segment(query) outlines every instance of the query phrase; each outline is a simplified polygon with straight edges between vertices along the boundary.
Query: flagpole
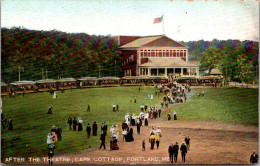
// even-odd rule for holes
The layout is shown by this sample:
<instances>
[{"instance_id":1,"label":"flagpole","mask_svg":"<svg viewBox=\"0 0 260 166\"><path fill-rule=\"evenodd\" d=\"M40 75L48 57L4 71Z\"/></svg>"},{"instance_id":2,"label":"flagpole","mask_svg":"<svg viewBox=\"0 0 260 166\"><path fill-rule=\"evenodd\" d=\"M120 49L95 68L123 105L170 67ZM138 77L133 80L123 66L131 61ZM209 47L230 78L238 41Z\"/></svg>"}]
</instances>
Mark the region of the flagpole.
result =
<instances>
[{"instance_id":1,"label":"flagpole","mask_svg":"<svg viewBox=\"0 0 260 166\"><path fill-rule=\"evenodd\" d=\"M163 36L164 34L164 12L163 15L163 22L162 26L163 30Z\"/></svg>"},{"instance_id":2,"label":"flagpole","mask_svg":"<svg viewBox=\"0 0 260 166\"><path fill-rule=\"evenodd\" d=\"M162 26L163 30L163 34L161 35L164 35L164 19L163 17L163 22Z\"/></svg>"}]
</instances>

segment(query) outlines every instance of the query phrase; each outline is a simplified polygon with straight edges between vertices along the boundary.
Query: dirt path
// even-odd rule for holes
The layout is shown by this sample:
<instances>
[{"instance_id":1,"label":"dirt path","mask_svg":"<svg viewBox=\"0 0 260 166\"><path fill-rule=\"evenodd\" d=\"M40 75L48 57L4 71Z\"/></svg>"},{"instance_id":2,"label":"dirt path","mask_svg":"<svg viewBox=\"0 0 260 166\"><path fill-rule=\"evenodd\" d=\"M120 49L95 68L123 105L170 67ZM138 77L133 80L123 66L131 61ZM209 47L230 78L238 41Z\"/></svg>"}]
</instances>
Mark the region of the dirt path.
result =
<instances>
[{"instance_id":1,"label":"dirt path","mask_svg":"<svg viewBox=\"0 0 260 166\"><path fill-rule=\"evenodd\" d=\"M149 126L142 126L140 135L137 134L136 130L136 126L133 126L134 132L134 142L123 142L121 134L118 141L119 150L111 151L110 152L109 143L106 144L107 149L105 150L94 149L87 152L67 155L56 155L55 158L54 164L171 164L168 160L168 148L171 143L175 143L176 141L181 145L184 141L184 136L190 136L191 140L191 146L186 156L186 164L249 164L249 159L252 152L254 151L258 154L258 126L250 126L237 124L216 122L185 122L180 120L174 121L168 121L162 118L158 118L149 120ZM161 128L162 134L159 149L150 150L149 135L152 126ZM144 139L146 143L146 151L142 151L142 142ZM182 164L180 151L179 152L177 164ZM27 163L30 164L47 164L47 161L40 160L42 162L34 163ZM167 114L167 111L163 110L163 114ZM188 97L193 95L191 92Z\"/></svg>"},{"instance_id":2,"label":"dirt path","mask_svg":"<svg viewBox=\"0 0 260 166\"><path fill-rule=\"evenodd\" d=\"M122 142L122 136L120 136L118 144L120 149L115 151L109 151L109 143L106 144L107 150L100 150L96 149L89 152L76 154L57 156L56 157L70 158L70 162L62 161L56 161L55 164L171 164L167 161L168 153L168 146L172 143L179 142L180 145L183 141L185 136L190 136L191 140L191 144L190 151L188 151L185 164L249 164L249 158L253 150L258 153L258 131L257 127L219 123L218 124L207 122L206 123L202 122L195 124L191 122L165 121L161 119L151 120L149 126L142 126L140 135L137 134L136 127L133 127L134 131L134 142ZM148 139L151 126L160 127L162 131L161 143L159 149L150 150L150 145ZM142 151L141 144L142 146L142 140L146 140L146 151ZM179 154L177 164L182 164L180 153ZM116 158L123 161L110 161ZM149 159L157 160L159 161L149 161ZM45 164L48 162L43 162L41 164ZM203 124L204 128L200 128ZM228 128L224 129L226 125ZM78 161L80 160L86 160L84 161Z\"/></svg>"},{"instance_id":3,"label":"dirt path","mask_svg":"<svg viewBox=\"0 0 260 166\"><path fill-rule=\"evenodd\" d=\"M171 121L167 121L161 118L157 119L153 119L149 121L149 126L142 126L140 135L137 134L135 125L133 128L134 130L134 142L123 142L121 134L119 140L118 145L120 149L115 151L109 151L109 143L106 144L107 150L100 150L96 149L85 153L57 156L55 157L62 157L69 158L70 162L61 161L60 159L54 163L56 164L170 164L168 160L168 148L171 143L175 143L177 141L180 145L184 140L184 136L190 136L191 140L191 144L190 151L188 151L185 164L249 164L249 158L252 152L254 151L258 153L258 127L252 126L247 126L235 124L231 124L210 122L191 122ZM162 131L162 135L159 149L150 150L150 144L148 140L151 126L160 127ZM142 140L146 140L146 151L142 151L141 144L142 146ZM180 152L179 152L177 164L182 164ZM122 161L111 161L116 159ZM149 161L151 160L159 160L157 161Z\"/></svg>"}]
</instances>

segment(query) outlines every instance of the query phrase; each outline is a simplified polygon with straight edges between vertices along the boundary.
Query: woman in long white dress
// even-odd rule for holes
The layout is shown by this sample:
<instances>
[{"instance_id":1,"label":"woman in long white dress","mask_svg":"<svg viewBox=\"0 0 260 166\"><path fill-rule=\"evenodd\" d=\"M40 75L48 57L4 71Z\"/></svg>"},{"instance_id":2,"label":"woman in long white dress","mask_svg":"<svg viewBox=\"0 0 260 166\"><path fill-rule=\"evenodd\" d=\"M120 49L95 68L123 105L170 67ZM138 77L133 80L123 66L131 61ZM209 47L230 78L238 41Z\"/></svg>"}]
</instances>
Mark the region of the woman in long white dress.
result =
<instances>
[{"instance_id":1,"label":"woman in long white dress","mask_svg":"<svg viewBox=\"0 0 260 166\"><path fill-rule=\"evenodd\" d=\"M48 133L47 138L47 143L48 145L52 143L52 134L50 133Z\"/></svg>"}]
</instances>

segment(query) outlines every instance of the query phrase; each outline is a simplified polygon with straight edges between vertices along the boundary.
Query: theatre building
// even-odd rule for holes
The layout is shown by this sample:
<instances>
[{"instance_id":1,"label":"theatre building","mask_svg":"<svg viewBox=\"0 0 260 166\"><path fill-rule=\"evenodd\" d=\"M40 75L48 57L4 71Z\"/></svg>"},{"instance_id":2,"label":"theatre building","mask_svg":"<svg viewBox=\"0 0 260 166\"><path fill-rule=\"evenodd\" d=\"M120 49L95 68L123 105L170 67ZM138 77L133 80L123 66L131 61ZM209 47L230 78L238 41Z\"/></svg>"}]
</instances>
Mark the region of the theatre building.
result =
<instances>
[{"instance_id":1,"label":"theatre building","mask_svg":"<svg viewBox=\"0 0 260 166\"><path fill-rule=\"evenodd\" d=\"M150 77L157 76L163 76L167 77L169 74L175 76L175 78L182 77L191 77L199 78L199 65L194 62L188 62L188 47L185 46L173 40L168 37L163 35L158 36L148 36L144 37L138 36L113 36L112 38L117 41L119 45L120 57L122 63L121 65L125 76L146 76Z\"/></svg>"}]
</instances>

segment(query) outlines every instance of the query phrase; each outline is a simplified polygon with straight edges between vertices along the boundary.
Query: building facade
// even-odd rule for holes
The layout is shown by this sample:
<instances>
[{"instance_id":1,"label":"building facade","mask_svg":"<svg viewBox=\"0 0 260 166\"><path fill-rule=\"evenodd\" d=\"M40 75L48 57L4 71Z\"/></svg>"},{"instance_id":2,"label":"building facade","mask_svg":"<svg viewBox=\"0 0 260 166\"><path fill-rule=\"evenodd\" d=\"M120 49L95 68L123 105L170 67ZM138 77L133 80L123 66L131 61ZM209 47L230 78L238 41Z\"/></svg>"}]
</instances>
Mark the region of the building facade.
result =
<instances>
[{"instance_id":1,"label":"building facade","mask_svg":"<svg viewBox=\"0 0 260 166\"><path fill-rule=\"evenodd\" d=\"M167 77L170 75L177 77L199 77L199 65L193 62L188 62L188 47L185 46L163 35L157 36L148 36L144 37L138 36L114 36L113 39L117 41L119 45L121 65L125 76L148 76L146 77L161 76Z\"/></svg>"}]
</instances>

